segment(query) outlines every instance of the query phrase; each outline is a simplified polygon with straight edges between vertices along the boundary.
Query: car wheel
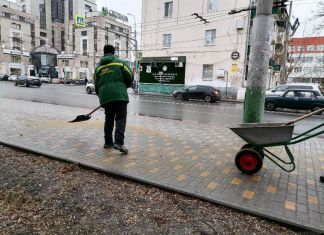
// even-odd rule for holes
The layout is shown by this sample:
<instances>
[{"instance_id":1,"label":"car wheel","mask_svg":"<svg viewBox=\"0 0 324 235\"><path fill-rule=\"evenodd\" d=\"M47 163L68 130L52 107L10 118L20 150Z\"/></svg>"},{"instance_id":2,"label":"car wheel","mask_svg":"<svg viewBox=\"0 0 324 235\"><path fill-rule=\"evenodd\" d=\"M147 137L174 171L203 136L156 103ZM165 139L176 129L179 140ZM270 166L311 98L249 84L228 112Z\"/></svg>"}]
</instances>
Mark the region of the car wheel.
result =
<instances>
[{"instance_id":1,"label":"car wheel","mask_svg":"<svg viewBox=\"0 0 324 235\"><path fill-rule=\"evenodd\" d=\"M273 111L277 108L276 107L274 103L269 101L270 102L266 102L265 107L266 110L269 111Z\"/></svg>"},{"instance_id":2,"label":"car wheel","mask_svg":"<svg viewBox=\"0 0 324 235\"><path fill-rule=\"evenodd\" d=\"M248 174L253 174L259 171L262 167L263 163L263 159L260 153L257 151L253 149L251 149L245 148L238 152L235 158L235 163L238 169L242 172Z\"/></svg>"},{"instance_id":3,"label":"car wheel","mask_svg":"<svg viewBox=\"0 0 324 235\"><path fill-rule=\"evenodd\" d=\"M213 102L212 101L212 97L210 95L206 95L204 98L205 101L209 103Z\"/></svg>"},{"instance_id":4,"label":"car wheel","mask_svg":"<svg viewBox=\"0 0 324 235\"><path fill-rule=\"evenodd\" d=\"M313 112L323 108L323 107L318 106L313 108L310 110ZM324 112L320 112L315 115L320 115Z\"/></svg>"},{"instance_id":5,"label":"car wheel","mask_svg":"<svg viewBox=\"0 0 324 235\"><path fill-rule=\"evenodd\" d=\"M29 83L27 81L25 85L26 87L30 87Z\"/></svg>"},{"instance_id":6,"label":"car wheel","mask_svg":"<svg viewBox=\"0 0 324 235\"><path fill-rule=\"evenodd\" d=\"M86 90L87 94L91 94L92 92L90 87L87 87Z\"/></svg>"},{"instance_id":7,"label":"car wheel","mask_svg":"<svg viewBox=\"0 0 324 235\"><path fill-rule=\"evenodd\" d=\"M176 96L177 101L178 100L182 100L183 99L183 95L181 93L177 93Z\"/></svg>"}]
</instances>

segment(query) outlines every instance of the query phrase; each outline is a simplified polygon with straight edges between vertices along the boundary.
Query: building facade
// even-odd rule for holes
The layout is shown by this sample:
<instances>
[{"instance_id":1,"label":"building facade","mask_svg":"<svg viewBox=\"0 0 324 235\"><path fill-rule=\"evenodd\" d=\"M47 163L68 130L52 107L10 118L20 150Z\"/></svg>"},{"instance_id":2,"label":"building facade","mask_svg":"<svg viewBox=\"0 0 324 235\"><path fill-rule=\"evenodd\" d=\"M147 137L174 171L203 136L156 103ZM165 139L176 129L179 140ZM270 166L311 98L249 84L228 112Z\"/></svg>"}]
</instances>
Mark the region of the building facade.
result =
<instances>
[{"instance_id":1,"label":"building facade","mask_svg":"<svg viewBox=\"0 0 324 235\"><path fill-rule=\"evenodd\" d=\"M113 17L108 15L104 15L103 12L95 11L87 13L86 22L86 27L79 27L74 24L72 26L73 37L69 46L70 50L65 51L61 51L60 55L58 55L59 76L70 79L83 79L86 77L91 80L93 76L94 70L103 55L103 49L104 45L109 44L114 45L116 49L116 54L121 58L130 62L131 55L130 50L130 41L131 27L124 23L117 20Z\"/></svg>"},{"instance_id":2,"label":"building facade","mask_svg":"<svg viewBox=\"0 0 324 235\"><path fill-rule=\"evenodd\" d=\"M13 74L17 75L24 74L35 74L34 67L32 64L30 52L37 46L39 46L40 40L38 40L36 35L39 35L39 18L33 14L26 13L21 10L21 5L6 1L0 0L0 41L1 45L0 52L0 74Z\"/></svg>"},{"instance_id":3,"label":"building facade","mask_svg":"<svg viewBox=\"0 0 324 235\"><path fill-rule=\"evenodd\" d=\"M294 38L290 41L288 51L290 55L289 60L290 63L288 81L291 82L305 82L318 83L324 86L324 37L304 37L302 38Z\"/></svg>"},{"instance_id":4,"label":"building facade","mask_svg":"<svg viewBox=\"0 0 324 235\"><path fill-rule=\"evenodd\" d=\"M144 73L152 71L152 68L156 67L156 63L162 65L168 62L168 66L161 67L161 71L151 74L150 79L154 78L159 83L167 83L172 81L173 72L169 73L168 68L175 68L181 66L185 66L185 72L184 83L189 85L196 84L211 85L217 87L241 87L244 80L245 63L245 59L247 43L247 37L249 30L249 11L242 12L234 15L227 15L231 9L247 8L250 4L250 0L235 1L221 0L189 0L185 2L178 0L170 1L148 0L142 0L142 29L141 27L142 38L141 47L143 51L143 60L148 61L144 58L152 58L151 65L143 67ZM141 75L142 82L145 82ZM181 57L182 61L177 60ZM160 79L160 76L165 78Z\"/></svg>"},{"instance_id":5,"label":"building facade","mask_svg":"<svg viewBox=\"0 0 324 235\"><path fill-rule=\"evenodd\" d=\"M256 0L235 1L231 0L189 0L185 1L177 0L142 0L142 22L141 31L142 37L141 48L143 52L143 59L141 77L141 83L173 84L182 80L185 85L201 84L215 86L228 93L228 87L232 96L243 98L248 72L250 45L250 34L256 12ZM278 22L287 20L287 13L284 5L279 7L274 0L273 12L276 24L274 28L269 34L272 45L271 51L273 59L269 63L269 75L268 86L275 84L280 76L277 70L280 66L276 65L283 62L277 57L284 52L281 50L285 40L285 31ZM228 14L231 10L244 9L253 9L249 11L240 11L233 14ZM185 68L185 73L178 73L173 71L179 70L179 66ZM181 80L178 74L183 74ZM279 1L282 5L284 1Z\"/></svg>"}]
</instances>

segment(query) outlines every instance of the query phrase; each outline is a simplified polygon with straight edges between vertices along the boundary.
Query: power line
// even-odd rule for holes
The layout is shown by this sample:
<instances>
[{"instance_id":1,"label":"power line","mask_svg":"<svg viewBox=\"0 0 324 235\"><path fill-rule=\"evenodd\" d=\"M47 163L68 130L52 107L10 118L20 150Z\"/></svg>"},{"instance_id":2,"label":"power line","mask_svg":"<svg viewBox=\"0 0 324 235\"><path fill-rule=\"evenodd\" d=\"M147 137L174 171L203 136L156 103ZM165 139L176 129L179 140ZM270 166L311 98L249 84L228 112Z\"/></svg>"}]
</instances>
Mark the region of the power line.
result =
<instances>
[{"instance_id":1,"label":"power line","mask_svg":"<svg viewBox=\"0 0 324 235\"><path fill-rule=\"evenodd\" d=\"M171 44L185 43L188 42L201 41L205 40L203 37L202 39L198 39L186 40L171 42ZM155 44L145 44L141 45L144 47L145 45L145 47L152 46L163 45L163 43L157 43ZM236 35L237 34L225 34L227 35L217 36L216 35L215 39L218 38L224 38L224 37Z\"/></svg>"},{"instance_id":2,"label":"power line","mask_svg":"<svg viewBox=\"0 0 324 235\"><path fill-rule=\"evenodd\" d=\"M188 23L187 23L179 25L171 25L167 27L163 28L160 28L148 30L143 31L140 33L138 34L142 35L153 34L160 32L169 31L173 31L188 28L190 28L194 26L198 26L202 24L200 23L196 23L190 22ZM232 19L236 16L230 16L230 18L227 14L214 21L209 21L209 23L214 23L226 20ZM215 17L213 18L217 18L219 17ZM226 16L228 17L225 17Z\"/></svg>"}]
</instances>

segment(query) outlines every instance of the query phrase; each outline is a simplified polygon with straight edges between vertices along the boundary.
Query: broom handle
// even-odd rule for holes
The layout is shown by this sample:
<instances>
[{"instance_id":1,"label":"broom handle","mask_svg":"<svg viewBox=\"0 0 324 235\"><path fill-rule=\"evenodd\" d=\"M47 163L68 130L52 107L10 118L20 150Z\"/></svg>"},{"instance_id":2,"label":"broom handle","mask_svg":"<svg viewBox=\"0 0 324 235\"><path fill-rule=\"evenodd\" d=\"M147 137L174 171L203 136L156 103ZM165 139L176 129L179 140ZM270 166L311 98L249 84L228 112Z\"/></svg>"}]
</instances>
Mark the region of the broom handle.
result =
<instances>
[{"instance_id":1,"label":"broom handle","mask_svg":"<svg viewBox=\"0 0 324 235\"><path fill-rule=\"evenodd\" d=\"M97 107L88 114L89 116L95 112L102 107L100 106Z\"/></svg>"},{"instance_id":2,"label":"broom handle","mask_svg":"<svg viewBox=\"0 0 324 235\"><path fill-rule=\"evenodd\" d=\"M318 113L320 113L324 111L324 108L322 108L318 110L302 116L298 118L288 122L283 125L284 126L293 124L304 119L314 115Z\"/></svg>"}]
</instances>

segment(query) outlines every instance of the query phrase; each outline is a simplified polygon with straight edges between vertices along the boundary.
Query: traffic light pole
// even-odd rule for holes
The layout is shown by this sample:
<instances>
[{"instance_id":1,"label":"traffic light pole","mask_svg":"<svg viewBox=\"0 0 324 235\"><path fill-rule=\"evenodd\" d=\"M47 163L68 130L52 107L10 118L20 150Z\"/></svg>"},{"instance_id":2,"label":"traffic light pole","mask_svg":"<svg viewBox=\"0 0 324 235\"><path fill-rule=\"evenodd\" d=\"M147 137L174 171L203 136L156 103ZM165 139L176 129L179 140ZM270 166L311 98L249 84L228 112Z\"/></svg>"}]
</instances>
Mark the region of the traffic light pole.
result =
<instances>
[{"instance_id":1,"label":"traffic light pole","mask_svg":"<svg viewBox=\"0 0 324 235\"><path fill-rule=\"evenodd\" d=\"M274 23L272 15L273 0L257 0L256 16L253 21L253 25L251 35L251 50L248 74L247 85L245 96L244 110L243 123L257 123L261 122L263 118L265 93L268 74L269 59L271 52L271 32L273 31Z\"/></svg>"}]
</instances>

